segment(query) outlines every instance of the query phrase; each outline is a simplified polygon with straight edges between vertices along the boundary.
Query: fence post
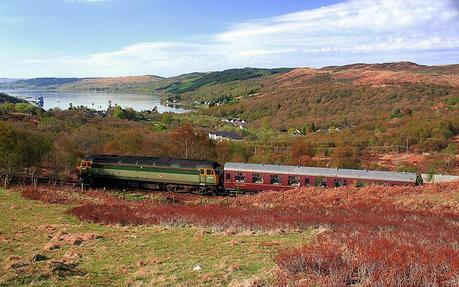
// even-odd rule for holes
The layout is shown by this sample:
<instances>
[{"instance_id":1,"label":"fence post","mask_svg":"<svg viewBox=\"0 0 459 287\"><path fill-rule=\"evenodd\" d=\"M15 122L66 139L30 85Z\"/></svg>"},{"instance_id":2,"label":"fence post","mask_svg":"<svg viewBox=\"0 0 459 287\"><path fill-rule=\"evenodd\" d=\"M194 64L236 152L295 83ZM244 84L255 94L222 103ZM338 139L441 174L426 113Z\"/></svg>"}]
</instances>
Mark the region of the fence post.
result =
<instances>
[{"instance_id":1,"label":"fence post","mask_svg":"<svg viewBox=\"0 0 459 287\"><path fill-rule=\"evenodd\" d=\"M409 137L407 137L406 142L406 155L408 153L409 145Z\"/></svg>"}]
</instances>

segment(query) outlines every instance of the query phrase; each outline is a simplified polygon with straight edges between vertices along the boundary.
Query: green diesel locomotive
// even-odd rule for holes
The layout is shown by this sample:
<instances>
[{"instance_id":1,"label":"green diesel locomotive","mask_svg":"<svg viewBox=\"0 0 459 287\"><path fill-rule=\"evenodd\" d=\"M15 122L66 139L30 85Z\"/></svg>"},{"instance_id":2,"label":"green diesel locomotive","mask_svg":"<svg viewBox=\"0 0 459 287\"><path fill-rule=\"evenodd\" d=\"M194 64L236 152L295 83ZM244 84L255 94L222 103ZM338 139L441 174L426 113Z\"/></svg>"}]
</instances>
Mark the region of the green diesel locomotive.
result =
<instances>
[{"instance_id":1,"label":"green diesel locomotive","mask_svg":"<svg viewBox=\"0 0 459 287\"><path fill-rule=\"evenodd\" d=\"M222 185L222 170L219 164L215 161L203 160L195 160L177 159L162 157L124 156L98 155L91 155L86 157L82 160L78 169L78 173L85 183L97 185L114 184L141 187L147 187L156 186L160 188L166 188L180 185L198 189L202 191L213 191Z\"/></svg>"}]
</instances>

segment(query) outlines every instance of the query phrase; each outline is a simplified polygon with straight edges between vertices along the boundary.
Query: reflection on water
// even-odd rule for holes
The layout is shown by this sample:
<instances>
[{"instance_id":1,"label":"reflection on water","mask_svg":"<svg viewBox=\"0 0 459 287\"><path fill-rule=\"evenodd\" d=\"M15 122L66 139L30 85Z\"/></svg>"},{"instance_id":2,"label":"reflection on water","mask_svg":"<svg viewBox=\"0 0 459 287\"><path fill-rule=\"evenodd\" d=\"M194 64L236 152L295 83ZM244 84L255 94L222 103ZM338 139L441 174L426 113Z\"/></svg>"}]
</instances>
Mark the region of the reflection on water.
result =
<instances>
[{"instance_id":1,"label":"reflection on water","mask_svg":"<svg viewBox=\"0 0 459 287\"><path fill-rule=\"evenodd\" d=\"M74 107L85 106L92 109L99 110L105 110L110 106L118 105L124 108L130 107L137 111L150 110L156 109L159 113L166 112L170 112L181 113L189 111L184 109L183 109L176 105L165 105L161 104L159 96L153 95L127 94L105 93L81 92L57 92L41 91L19 90L11 90L7 91L1 91L13 96L31 101L47 110L54 108L67 109L70 107Z\"/></svg>"}]
</instances>

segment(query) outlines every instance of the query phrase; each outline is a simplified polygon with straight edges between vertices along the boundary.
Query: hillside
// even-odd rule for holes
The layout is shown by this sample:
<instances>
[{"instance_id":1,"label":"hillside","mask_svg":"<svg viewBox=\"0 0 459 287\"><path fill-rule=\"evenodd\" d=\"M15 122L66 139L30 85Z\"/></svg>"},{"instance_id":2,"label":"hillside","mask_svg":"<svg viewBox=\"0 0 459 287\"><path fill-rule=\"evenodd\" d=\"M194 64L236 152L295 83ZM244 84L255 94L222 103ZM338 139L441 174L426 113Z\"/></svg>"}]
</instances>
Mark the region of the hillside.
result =
<instances>
[{"instance_id":1,"label":"hillside","mask_svg":"<svg viewBox=\"0 0 459 287\"><path fill-rule=\"evenodd\" d=\"M66 91L96 91L119 92L147 93L149 93L149 87L160 81L164 79L160 77L151 75L147 75L145 76L136 76L118 77L96 78L82 79L78 81L64 84L58 87L57 86L57 90Z\"/></svg>"},{"instance_id":2,"label":"hillside","mask_svg":"<svg viewBox=\"0 0 459 287\"><path fill-rule=\"evenodd\" d=\"M135 91L162 79L160 76L145 76L112 77L102 78L38 78L18 80L0 83L0 88L7 89L27 89L69 91L126 91L132 89Z\"/></svg>"},{"instance_id":3,"label":"hillside","mask_svg":"<svg viewBox=\"0 0 459 287\"><path fill-rule=\"evenodd\" d=\"M268 76L285 73L293 70L288 68L270 69L265 69L245 68L243 69L232 69L219 72L215 72L195 74L191 74L186 78L182 80L178 80L167 86L159 90L166 94L173 95L175 100L188 102L195 101L210 101L215 100L220 97L227 97L231 98L250 94L256 92L259 88L258 81Z\"/></svg>"},{"instance_id":4,"label":"hillside","mask_svg":"<svg viewBox=\"0 0 459 287\"><path fill-rule=\"evenodd\" d=\"M47 77L43 78L23 79L4 83L0 85L0 89L38 89L42 90L55 89L63 85L76 82L83 80L79 78L59 78Z\"/></svg>"},{"instance_id":5,"label":"hillside","mask_svg":"<svg viewBox=\"0 0 459 287\"><path fill-rule=\"evenodd\" d=\"M445 116L457 117L459 98L459 65L429 67L406 62L382 64L359 64L337 67L325 67L320 69L302 68L296 69L286 73L267 78L259 82L260 88L257 93L251 97L239 97L236 103L212 108L209 113L224 116L228 115L243 117L258 126L267 121L270 125L278 128L301 127L307 123L314 123L320 126L329 126L333 125L344 126L363 124L376 119L385 119L422 116L432 117L439 116Z\"/></svg>"},{"instance_id":6,"label":"hillside","mask_svg":"<svg viewBox=\"0 0 459 287\"><path fill-rule=\"evenodd\" d=\"M283 68L277 69L266 69L245 68L241 69L234 69L205 73L193 73L180 75L175 77L165 78L152 75L140 76L97 78L38 78L21 80L0 84L0 89L36 89L66 91L94 91L117 92L144 93L150 94L154 93L158 93L170 98L171 101L184 101L188 103L197 99L201 100L219 96L228 92L238 86L250 86L249 91L255 88L250 84L245 84L255 80L263 79L263 77L287 72L291 70ZM205 89L213 86L218 87L218 92L204 94L199 89ZM244 92L233 92L234 96L244 94Z\"/></svg>"},{"instance_id":7,"label":"hillside","mask_svg":"<svg viewBox=\"0 0 459 287\"><path fill-rule=\"evenodd\" d=\"M268 126L277 129L302 128L306 125L313 125L318 128L341 127L353 127L367 125L366 129L381 129L383 125L396 126L400 124L410 125L419 120L426 122L433 120L446 119L458 121L459 95L459 65L437 66L428 66L407 62L377 64L358 64L324 67L319 69L307 68L287 69L289 68L269 69L246 68L204 73L193 73L167 78L152 76L143 76L104 78L41 78L17 81L6 84L0 84L0 88L21 88L72 91L96 91L159 94L167 101L198 107L211 107L200 112L219 117L225 116L240 117L249 121L250 127Z\"/></svg>"},{"instance_id":8,"label":"hillside","mask_svg":"<svg viewBox=\"0 0 459 287\"><path fill-rule=\"evenodd\" d=\"M26 103L26 101L21 99L16 98L4 93L0 93L0 104L7 103Z\"/></svg>"}]
</instances>

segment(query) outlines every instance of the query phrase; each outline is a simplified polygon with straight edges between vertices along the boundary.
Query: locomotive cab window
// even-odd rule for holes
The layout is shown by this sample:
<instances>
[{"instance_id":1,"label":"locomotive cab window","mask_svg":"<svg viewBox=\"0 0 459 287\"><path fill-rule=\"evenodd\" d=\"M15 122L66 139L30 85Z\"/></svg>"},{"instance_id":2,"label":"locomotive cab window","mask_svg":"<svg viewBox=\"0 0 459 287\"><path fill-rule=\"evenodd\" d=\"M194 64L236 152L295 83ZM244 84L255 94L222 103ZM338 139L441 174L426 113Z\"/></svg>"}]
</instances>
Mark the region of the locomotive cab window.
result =
<instances>
[{"instance_id":1,"label":"locomotive cab window","mask_svg":"<svg viewBox=\"0 0 459 287\"><path fill-rule=\"evenodd\" d=\"M236 182L245 183L246 181L246 176L242 173L236 173L235 178Z\"/></svg>"},{"instance_id":2,"label":"locomotive cab window","mask_svg":"<svg viewBox=\"0 0 459 287\"><path fill-rule=\"evenodd\" d=\"M289 176L288 179L288 185L293 186L299 186L300 184L300 177L298 176Z\"/></svg>"},{"instance_id":3,"label":"locomotive cab window","mask_svg":"<svg viewBox=\"0 0 459 287\"><path fill-rule=\"evenodd\" d=\"M263 182L263 177L259 174L253 174L252 177L252 183L262 184Z\"/></svg>"},{"instance_id":4,"label":"locomotive cab window","mask_svg":"<svg viewBox=\"0 0 459 287\"><path fill-rule=\"evenodd\" d=\"M275 185L281 185L281 177L278 175L271 175L270 178L270 184Z\"/></svg>"},{"instance_id":5,"label":"locomotive cab window","mask_svg":"<svg viewBox=\"0 0 459 287\"><path fill-rule=\"evenodd\" d=\"M201 175L204 175L205 174L205 170L203 169L201 169L200 172Z\"/></svg>"},{"instance_id":6,"label":"locomotive cab window","mask_svg":"<svg viewBox=\"0 0 459 287\"><path fill-rule=\"evenodd\" d=\"M212 170L207 170L207 175L214 175L214 171Z\"/></svg>"}]
</instances>

